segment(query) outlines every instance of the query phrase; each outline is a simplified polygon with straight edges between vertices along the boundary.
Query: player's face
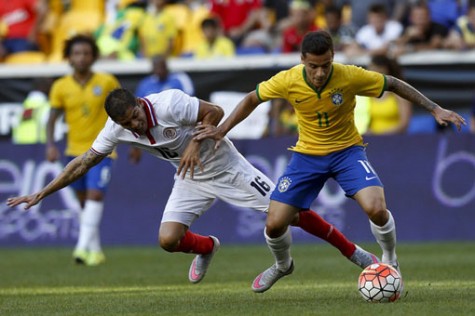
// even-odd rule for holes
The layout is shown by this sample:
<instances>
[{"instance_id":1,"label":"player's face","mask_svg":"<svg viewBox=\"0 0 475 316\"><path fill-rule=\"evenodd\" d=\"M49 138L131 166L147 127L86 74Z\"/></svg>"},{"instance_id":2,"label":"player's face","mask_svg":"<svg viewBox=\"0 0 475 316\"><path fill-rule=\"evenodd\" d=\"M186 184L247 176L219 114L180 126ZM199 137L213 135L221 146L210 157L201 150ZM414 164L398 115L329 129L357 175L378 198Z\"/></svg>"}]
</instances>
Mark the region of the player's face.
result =
<instances>
[{"instance_id":1,"label":"player's face","mask_svg":"<svg viewBox=\"0 0 475 316\"><path fill-rule=\"evenodd\" d=\"M87 43L82 43L80 42L73 45L69 57L69 61L71 65L76 72L83 73L88 72L95 60L92 47Z\"/></svg>"},{"instance_id":2,"label":"player's face","mask_svg":"<svg viewBox=\"0 0 475 316\"><path fill-rule=\"evenodd\" d=\"M137 106L129 107L123 117L116 120L116 123L120 125L124 128L133 132L140 135L144 135L148 129L147 119L146 116L145 111L141 103L137 101Z\"/></svg>"},{"instance_id":3,"label":"player's face","mask_svg":"<svg viewBox=\"0 0 475 316\"><path fill-rule=\"evenodd\" d=\"M305 66L305 70L308 81L318 89L322 87L326 82L331 72L333 60L333 53L330 49L327 52L321 55L310 54L308 53L303 56L302 54L301 59L302 62Z\"/></svg>"}]
</instances>

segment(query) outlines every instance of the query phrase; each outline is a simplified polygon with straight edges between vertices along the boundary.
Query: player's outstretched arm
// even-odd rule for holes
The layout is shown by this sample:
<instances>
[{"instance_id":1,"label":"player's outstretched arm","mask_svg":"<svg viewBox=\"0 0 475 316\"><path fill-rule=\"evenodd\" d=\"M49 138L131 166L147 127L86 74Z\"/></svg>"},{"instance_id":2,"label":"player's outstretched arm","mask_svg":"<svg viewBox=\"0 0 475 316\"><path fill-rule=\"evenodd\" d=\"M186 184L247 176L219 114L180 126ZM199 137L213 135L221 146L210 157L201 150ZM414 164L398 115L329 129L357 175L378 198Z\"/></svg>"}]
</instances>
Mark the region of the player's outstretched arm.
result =
<instances>
[{"instance_id":1,"label":"player's outstretched arm","mask_svg":"<svg viewBox=\"0 0 475 316\"><path fill-rule=\"evenodd\" d=\"M405 82L392 76L386 75L387 83L387 90L393 92L407 100L415 104L419 105L423 107L433 115L437 122L441 125L446 126L450 123L453 123L457 128L460 131L462 125L466 125L465 119L457 113L443 108L428 98L412 86Z\"/></svg>"},{"instance_id":2,"label":"player's outstretched arm","mask_svg":"<svg viewBox=\"0 0 475 316\"><path fill-rule=\"evenodd\" d=\"M217 141L217 146L219 145L219 141L235 126L250 115L252 112L261 102L257 96L257 92L253 91L245 96L238 104L228 118L216 128L215 126L205 125L197 126L194 136L194 140L201 140L207 138L213 139Z\"/></svg>"},{"instance_id":3,"label":"player's outstretched arm","mask_svg":"<svg viewBox=\"0 0 475 316\"><path fill-rule=\"evenodd\" d=\"M38 192L30 195L17 197L7 198L7 204L9 207L13 207L26 202L24 209L26 210L40 202L43 199L49 195L63 188L76 180L82 176L92 167L100 162L107 155L99 155L91 150L90 150L82 155L77 157L67 164L61 173L46 186Z\"/></svg>"}]
</instances>

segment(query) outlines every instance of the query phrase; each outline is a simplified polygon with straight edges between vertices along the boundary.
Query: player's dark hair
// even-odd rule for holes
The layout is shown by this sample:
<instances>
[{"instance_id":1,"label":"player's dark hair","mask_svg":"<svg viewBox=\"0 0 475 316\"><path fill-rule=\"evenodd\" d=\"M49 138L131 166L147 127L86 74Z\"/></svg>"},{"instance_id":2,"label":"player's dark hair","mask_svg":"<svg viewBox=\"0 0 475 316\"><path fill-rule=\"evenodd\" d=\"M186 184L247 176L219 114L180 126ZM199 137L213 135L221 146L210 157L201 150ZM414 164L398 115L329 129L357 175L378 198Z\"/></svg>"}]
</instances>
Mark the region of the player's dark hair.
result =
<instances>
[{"instance_id":1,"label":"player's dark hair","mask_svg":"<svg viewBox=\"0 0 475 316\"><path fill-rule=\"evenodd\" d=\"M119 88L111 91L106 98L105 103L105 109L110 118L115 121L119 120L125 116L127 109L128 109L137 105L136 97L129 91L123 88Z\"/></svg>"},{"instance_id":2,"label":"player's dark hair","mask_svg":"<svg viewBox=\"0 0 475 316\"><path fill-rule=\"evenodd\" d=\"M70 55L72 51L73 46L76 44L80 43L84 43L89 44L92 50L93 56L96 60L99 56L99 49L97 45L95 39L90 36L82 34L78 34L66 40L65 43L63 51L63 57L67 59Z\"/></svg>"},{"instance_id":3,"label":"player's dark hair","mask_svg":"<svg viewBox=\"0 0 475 316\"><path fill-rule=\"evenodd\" d=\"M339 18L337 19L341 19L342 17L342 12L341 8L338 7L334 5L328 5L330 6L326 6L325 11L325 15L330 14L330 15L333 14Z\"/></svg>"},{"instance_id":4,"label":"player's dark hair","mask_svg":"<svg viewBox=\"0 0 475 316\"><path fill-rule=\"evenodd\" d=\"M209 28L218 29L220 25L219 21L215 18L213 17L209 17L211 18L206 18L202 21L201 26L202 29L207 28Z\"/></svg>"},{"instance_id":5,"label":"player's dark hair","mask_svg":"<svg viewBox=\"0 0 475 316\"><path fill-rule=\"evenodd\" d=\"M370 6L368 10L368 13L378 14L382 14L386 15L388 14L387 11L386 6L385 6L381 4L374 4Z\"/></svg>"},{"instance_id":6,"label":"player's dark hair","mask_svg":"<svg viewBox=\"0 0 475 316\"><path fill-rule=\"evenodd\" d=\"M304 38L301 45L301 54L305 57L307 53L315 55L322 55L326 53L330 50L333 55L334 51L332 38L328 32L321 30L317 30L319 31L315 31L307 33Z\"/></svg>"}]
</instances>

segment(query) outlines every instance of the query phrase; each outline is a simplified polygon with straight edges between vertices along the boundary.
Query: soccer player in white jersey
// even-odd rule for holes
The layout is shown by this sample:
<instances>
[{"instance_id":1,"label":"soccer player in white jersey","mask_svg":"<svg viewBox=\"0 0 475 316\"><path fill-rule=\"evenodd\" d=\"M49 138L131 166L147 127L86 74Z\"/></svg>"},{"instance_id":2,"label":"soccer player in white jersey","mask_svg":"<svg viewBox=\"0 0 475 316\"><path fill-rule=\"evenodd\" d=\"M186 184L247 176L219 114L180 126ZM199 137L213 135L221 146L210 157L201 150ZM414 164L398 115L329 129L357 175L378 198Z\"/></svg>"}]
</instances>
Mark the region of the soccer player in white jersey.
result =
<instances>
[{"instance_id":1,"label":"soccer player in white jersey","mask_svg":"<svg viewBox=\"0 0 475 316\"><path fill-rule=\"evenodd\" d=\"M220 247L219 240L213 236L204 236L193 233L190 229L193 222L209 209L216 197L234 205L266 212L269 204L269 197L275 186L268 177L250 164L237 150L228 138L224 138L219 149L215 150L215 140L207 139L200 141L193 140L195 127L200 124L211 124L216 126L225 114L219 106L188 95L179 90L168 90L142 98L137 98L126 89L116 89L108 95L104 106L110 118L88 151L70 162L58 176L39 192L26 196L9 198L6 203L12 207L26 202L26 210L47 196L71 183L110 154L119 143L133 144L159 158L170 162L177 169L174 185L164 211L159 232L159 244L165 250L171 252L180 252L196 254L189 271L189 281L196 284L203 279L213 256ZM362 268L378 260L375 256L349 241L343 234L313 211L305 210L296 215L292 224L308 232L329 242L341 251L344 256Z\"/></svg>"}]
</instances>

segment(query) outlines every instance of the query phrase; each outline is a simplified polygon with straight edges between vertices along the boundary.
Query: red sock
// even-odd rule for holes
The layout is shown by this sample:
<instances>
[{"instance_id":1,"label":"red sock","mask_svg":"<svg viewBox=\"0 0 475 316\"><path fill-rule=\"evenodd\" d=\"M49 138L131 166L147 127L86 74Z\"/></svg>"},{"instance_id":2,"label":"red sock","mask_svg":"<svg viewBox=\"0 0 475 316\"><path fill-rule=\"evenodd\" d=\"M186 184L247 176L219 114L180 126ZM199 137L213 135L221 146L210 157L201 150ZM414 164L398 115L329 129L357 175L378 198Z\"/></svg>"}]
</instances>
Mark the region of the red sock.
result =
<instances>
[{"instance_id":1,"label":"red sock","mask_svg":"<svg viewBox=\"0 0 475 316\"><path fill-rule=\"evenodd\" d=\"M213 240L208 236L204 236L192 233L189 229L180 241L180 244L174 252L180 252L200 254L207 254L211 252L213 248L214 244Z\"/></svg>"},{"instance_id":2,"label":"red sock","mask_svg":"<svg viewBox=\"0 0 475 316\"><path fill-rule=\"evenodd\" d=\"M299 221L296 226L300 227L305 231L324 240L328 242L335 247L340 250L343 255L348 258L355 252L356 246L350 241L335 227L326 221L314 211L309 210L299 212Z\"/></svg>"}]
</instances>

